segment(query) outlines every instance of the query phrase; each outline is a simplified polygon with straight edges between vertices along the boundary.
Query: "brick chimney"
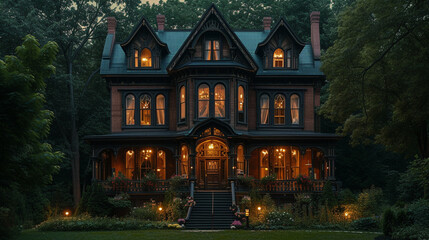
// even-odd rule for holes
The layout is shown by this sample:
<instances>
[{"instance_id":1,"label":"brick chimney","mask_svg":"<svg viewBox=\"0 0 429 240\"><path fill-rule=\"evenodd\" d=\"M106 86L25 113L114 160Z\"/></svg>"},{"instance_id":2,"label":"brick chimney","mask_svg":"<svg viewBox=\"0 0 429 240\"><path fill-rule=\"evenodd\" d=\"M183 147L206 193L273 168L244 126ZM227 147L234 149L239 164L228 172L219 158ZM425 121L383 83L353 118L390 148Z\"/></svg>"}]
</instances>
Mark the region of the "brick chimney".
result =
<instances>
[{"instance_id":1,"label":"brick chimney","mask_svg":"<svg viewBox=\"0 0 429 240\"><path fill-rule=\"evenodd\" d=\"M164 31L165 25L165 15L158 14L156 17L157 21L158 31Z\"/></svg>"},{"instance_id":2,"label":"brick chimney","mask_svg":"<svg viewBox=\"0 0 429 240\"><path fill-rule=\"evenodd\" d=\"M106 20L107 18L108 30L108 34L113 34L114 36L116 29L116 22L117 24L115 17L107 17Z\"/></svg>"},{"instance_id":3,"label":"brick chimney","mask_svg":"<svg viewBox=\"0 0 429 240\"><path fill-rule=\"evenodd\" d=\"M314 11L310 13L311 29L311 43L313 50L313 55L315 59L320 59L320 54L321 56L320 49L320 35L319 26L320 12L318 11Z\"/></svg>"},{"instance_id":4,"label":"brick chimney","mask_svg":"<svg viewBox=\"0 0 429 240\"><path fill-rule=\"evenodd\" d=\"M264 31L269 31L271 30L271 26L272 18L270 17L264 17L263 19L263 23Z\"/></svg>"}]
</instances>

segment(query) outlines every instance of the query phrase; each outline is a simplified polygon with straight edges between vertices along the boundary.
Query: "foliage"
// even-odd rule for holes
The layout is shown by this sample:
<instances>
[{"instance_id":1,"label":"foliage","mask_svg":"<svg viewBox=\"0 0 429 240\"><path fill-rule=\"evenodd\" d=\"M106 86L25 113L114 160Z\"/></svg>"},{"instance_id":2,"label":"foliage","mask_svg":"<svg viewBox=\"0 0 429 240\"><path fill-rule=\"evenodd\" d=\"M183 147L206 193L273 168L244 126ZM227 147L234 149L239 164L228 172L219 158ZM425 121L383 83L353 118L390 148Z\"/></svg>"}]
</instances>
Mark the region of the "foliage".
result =
<instances>
[{"instance_id":1,"label":"foliage","mask_svg":"<svg viewBox=\"0 0 429 240\"><path fill-rule=\"evenodd\" d=\"M380 188L376 188L373 186L369 189L364 189L362 193L359 194L356 204L357 204L357 213L362 217L370 217L380 215L381 213L383 201L383 193L381 189Z\"/></svg>"},{"instance_id":2,"label":"foliage","mask_svg":"<svg viewBox=\"0 0 429 240\"><path fill-rule=\"evenodd\" d=\"M399 192L401 195L401 199L407 201L412 201L421 197L429 198L429 158L425 159L416 159L410 163L406 172L402 174L401 173L400 184L398 187Z\"/></svg>"},{"instance_id":3,"label":"foliage","mask_svg":"<svg viewBox=\"0 0 429 240\"><path fill-rule=\"evenodd\" d=\"M108 198L108 201L113 208L131 208L131 204L130 197L128 194L124 193L120 193L112 198Z\"/></svg>"},{"instance_id":4,"label":"foliage","mask_svg":"<svg viewBox=\"0 0 429 240\"><path fill-rule=\"evenodd\" d=\"M132 209L131 216L136 219L143 220L153 221L157 220L157 216L158 214L156 205L148 204L146 204L141 207L137 207Z\"/></svg>"},{"instance_id":5,"label":"foliage","mask_svg":"<svg viewBox=\"0 0 429 240\"><path fill-rule=\"evenodd\" d=\"M169 185L171 190L174 191L178 191L182 185L183 186L186 182L186 180L183 176L179 175L173 175L169 180Z\"/></svg>"},{"instance_id":6,"label":"foliage","mask_svg":"<svg viewBox=\"0 0 429 240\"><path fill-rule=\"evenodd\" d=\"M2 131L0 141L0 151L2 170L0 178L0 210L1 236L8 237L11 231L19 224L26 222L39 222L44 219L47 205L47 200L42 194L44 187L52 181L52 175L58 171L58 165L62 157L61 153L53 151L51 145L45 142L50 130L50 124L53 117L53 113L44 109L45 99L45 86L44 79L49 77L55 72L55 68L52 64L58 51L58 45L53 42L48 42L42 48L35 37L28 35L23 39L23 45L16 48L16 56L5 56L4 61L0 59L0 127Z\"/></svg>"},{"instance_id":7,"label":"foliage","mask_svg":"<svg viewBox=\"0 0 429 240\"><path fill-rule=\"evenodd\" d=\"M282 211L271 211L273 212L269 212L266 217L266 224L270 226L289 226L293 225L294 221L292 214L288 213L290 212Z\"/></svg>"},{"instance_id":8,"label":"foliage","mask_svg":"<svg viewBox=\"0 0 429 240\"><path fill-rule=\"evenodd\" d=\"M395 213L391 208L387 208L384 212L382 218L382 229L385 236L391 236L393 232L394 226L395 228L396 220Z\"/></svg>"},{"instance_id":9,"label":"foliage","mask_svg":"<svg viewBox=\"0 0 429 240\"><path fill-rule=\"evenodd\" d=\"M88 213L92 216L107 216L111 214L111 206L109 203L108 198L106 195L102 186L98 184L95 183L91 185L90 192L88 199L87 208Z\"/></svg>"},{"instance_id":10,"label":"foliage","mask_svg":"<svg viewBox=\"0 0 429 240\"><path fill-rule=\"evenodd\" d=\"M237 180L238 184L246 187L250 187L254 184L255 178L251 176L243 175L239 175L238 177L237 175Z\"/></svg>"},{"instance_id":11,"label":"foliage","mask_svg":"<svg viewBox=\"0 0 429 240\"><path fill-rule=\"evenodd\" d=\"M429 86L426 81L429 70L426 65L429 47L422 43L427 41L429 37L429 19L426 17L429 7L424 0L413 0L405 3L399 0L383 0L379 1L365 0L360 0L351 8L347 8L339 19L338 38L333 45L322 58L323 65L321 69L326 75L329 80L329 99L321 106L321 114L334 121L341 123L338 132L345 135L350 135L352 143L365 143L374 142L385 145L389 150L406 153L410 155L419 154L421 158L429 156L428 134L429 112Z\"/></svg>"},{"instance_id":12,"label":"foliage","mask_svg":"<svg viewBox=\"0 0 429 240\"><path fill-rule=\"evenodd\" d=\"M129 230L158 229L167 228L167 222L161 222L145 221L129 218L119 218L97 217L93 218L86 216L79 216L81 217L69 218L60 218L48 220L42 223L36 227L37 230L44 231L98 231L103 230L105 231L112 230L116 231Z\"/></svg>"},{"instance_id":13,"label":"foliage","mask_svg":"<svg viewBox=\"0 0 429 240\"><path fill-rule=\"evenodd\" d=\"M367 217L365 218L361 218L356 220L351 223L351 229L356 230L371 231L375 231L380 229L379 224L379 222L375 219L371 217Z\"/></svg>"},{"instance_id":14,"label":"foliage","mask_svg":"<svg viewBox=\"0 0 429 240\"><path fill-rule=\"evenodd\" d=\"M337 205L337 200L334 193L332 189L332 185L330 181L327 181L324 186L323 188L322 197L322 202L331 209L336 205Z\"/></svg>"},{"instance_id":15,"label":"foliage","mask_svg":"<svg viewBox=\"0 0 429 240\"><path fill-rule=\"evenodd\" d=\"M338 199L339 203L342 204L348 204L355 203L356 201L356 197L354 193L349 189L343 189L339 192Z\"/></svg>"},{"instance_id":16,"label":"foliage","mask_svg":"<svg viewBox=\"0 0 429 240\"><path fill-rule=\"evenodd\" d=\"M296 180L298 184L305 185L310 185L311 183L311 179L307 176L299 174L299 175Z\"/></svg>"},{"instance_id":17,"label":"foliage","mask_svg":"<svg viewBox=\"0 0 429 240\"><path fill-rule=\"evenodd\" d=\"M275 182L277 178L276 174L272 174L270 175L264 176L260 181L261 185L264 186L265 186L274 182L274 180Z\"/></svg>"}]
</instances>

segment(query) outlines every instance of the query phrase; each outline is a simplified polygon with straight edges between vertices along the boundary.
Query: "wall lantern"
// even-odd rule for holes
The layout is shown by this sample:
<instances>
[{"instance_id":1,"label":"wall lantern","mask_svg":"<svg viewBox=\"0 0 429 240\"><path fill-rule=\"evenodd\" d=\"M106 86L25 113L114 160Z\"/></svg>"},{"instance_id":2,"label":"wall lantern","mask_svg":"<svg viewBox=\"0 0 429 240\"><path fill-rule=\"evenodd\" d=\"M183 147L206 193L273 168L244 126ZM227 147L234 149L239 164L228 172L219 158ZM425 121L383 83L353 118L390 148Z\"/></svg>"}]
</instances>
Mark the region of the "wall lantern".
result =
<instances>
[{"instance_id":1,"label":"wall lantern","mask_svg":"<svg viewBox=\"0 0 429 240\"><path fill-rule=\"evenodd\" d=\"M247 218L250 214L250 211L247 207L245 210L245 215Z\"/></svg>"}]
</instances>

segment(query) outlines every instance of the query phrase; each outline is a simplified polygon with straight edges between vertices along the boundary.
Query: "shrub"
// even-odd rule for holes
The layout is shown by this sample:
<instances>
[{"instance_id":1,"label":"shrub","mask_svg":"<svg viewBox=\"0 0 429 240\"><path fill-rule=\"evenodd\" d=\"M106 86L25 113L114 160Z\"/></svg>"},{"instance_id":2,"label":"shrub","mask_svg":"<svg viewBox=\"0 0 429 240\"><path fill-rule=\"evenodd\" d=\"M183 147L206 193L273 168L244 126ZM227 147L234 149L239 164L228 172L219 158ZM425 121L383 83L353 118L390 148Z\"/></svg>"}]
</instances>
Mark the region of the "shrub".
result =
<instances>
[{"instance_id":1,"label":"shrub","mask_svg":"<svg viewBox=\"0 0 429 240\"><path fill-rule=\"evenodd\" d=\"M92 184L91 187L91 191L88 200L87 208L88 212L91 216L106 216L110 215L111 211L111 206L108 201L108 198L105 193L104 190L101 185L97 184Z\"/></svg>"},{"instance_id":2,"label":"shrub","mask_svg":"<svg viewBox=\"0 0 429 240\"><path fill-rule=\"evenodd\" d=\"M421 199L409 205L408 209L409 215L413 224L415 225L424 226L429 226L429 200L427 200Z\"/></svg>"},{"instance_id":3,"label":"shrub","mask_svg":"<svg viewBox=\"0 0 429 240\"><path fill-rule=\"evenodd\" d=\"M169 189L173 191L175 191L179 190L181 186L185 183L186 179L179 175L173 175L169 180Z\"/></svg>"},{"instance_id":4,"label":"shrub","mask_svg":"<svg viewBox=\"0 0 429 240\"><path fill-rule=\"evenodd\" d=\"M253 178L255 177L243 175L239 175L237 178L237 180L238 184L246 187L251 187L255 179Z\"/></svg>"},{"instance_id":5,"label":"shrub","mask_svg":"<svg viewBox=\"0 0 429 240\"><path fill-rule=\"evenodd\" d=\"M327 181L324 186L323 188L322 197L321 199L323 204L329 208L330 209L332 209L336 204L337 206L337 200L334 193L332 189L332 185L330 181Z\"/></svg>"},{"instance_id":6,"label":"shrub","mask_svg":"<svg viewBox=\"0 0 429 240\"><path fill-rule=\"evenodd\" d=\"M378 230L379 228L379 223L373 218L368 217L366 218L361 218L352 222L350 226L352 229L357 230L362 230L366 231L373 230Z\"/></svg>"},{"instance_id":7,"label":"shrub","mask_svg":"<svg viewBox=\"0 0 429 240\"><path fill-rule=\"evenodd\" d=\"M155 221L157 218L157 210L155 205L152 205L149 204L145 205L143 207L135 208L132 210L131 215L132 217L140 220L144 220Z\"/></svg>"},{"instance_id":8,"label":"shrub","mask_svg":"<svg viewBox=\"0 0 429 240\"><path fill-rule=\"evenodd\" d=\"M266 221L267 225L272 226L289 226L293 225L294 221L292 214L289 213L285 211L271 211L273 212L269 212L266 217Z\"/></svg>"},{"instance_id":9,"label":"shrub","mask_svg":"<svg viewBox=\"0 0 429 240\"><path fill-rule=\"evenodd\" d=\"M359 214L360 212L361 217L369 217L380 214L381 212L381 207L383 199L383 193L381 189L380 188L376 188L373 186L370 187L372 188L363 190L363 192L359 194L357 202L358 210Z\"/></svg>"},{"instance_id":10,"label":"shrub","mask_svg":"<svg viewBox=\"0 0 429 240\"><path fill-rule=\"evenodd\" d=\"M393 230L395 226L396 222L395 212L390 208L387 208L383 214L382 221L382 229L385 236L392 236Z\"/></svg>"},{"instance_id":11,"label":"shrub","mask_svg":"<svg viewBox=\"0 0 429 240\"><path fill-rule=\"evenodd\" d=\"M425 240L429 239L429 228L426 226L416 225L413 225L401 228L400 228L396 231L394 231L392 235L392 239L399 240Z\"/></svg>"},{"instance_id":12,"label":"shrub","mask_svg":"<svg viewBox=\"0 0 429 240\"><path fill-rule=\"evenodd\" d=\"M271 174L273 175L269 175L262 178L260 182L262 186L265 186L275 181L277 177L276 178L276 174Z\"/></svg>"}]
</instances>

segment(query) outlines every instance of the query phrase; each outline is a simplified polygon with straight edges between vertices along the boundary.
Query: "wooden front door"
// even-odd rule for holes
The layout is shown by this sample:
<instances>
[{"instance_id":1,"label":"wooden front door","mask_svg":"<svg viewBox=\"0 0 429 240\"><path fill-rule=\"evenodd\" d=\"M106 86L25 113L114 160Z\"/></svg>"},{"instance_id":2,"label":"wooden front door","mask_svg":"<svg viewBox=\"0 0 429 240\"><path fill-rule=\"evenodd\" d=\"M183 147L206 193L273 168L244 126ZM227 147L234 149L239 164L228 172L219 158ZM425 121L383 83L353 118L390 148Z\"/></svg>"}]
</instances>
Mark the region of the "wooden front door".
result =
<instances>
[{"instance_id":1,"label":"wooden front door","mask_svg":"<svg viewBox=\"0 0 429 240\"><path fill-rule=\"evenodd\" d=\"M205 180L207 187L210 188L216 187L219 185L220 181L220 169L221 171L220 164L220 160L216 159L207 159L205 162L205 167L206 171Z\"/></svg>"}]
</instances>

